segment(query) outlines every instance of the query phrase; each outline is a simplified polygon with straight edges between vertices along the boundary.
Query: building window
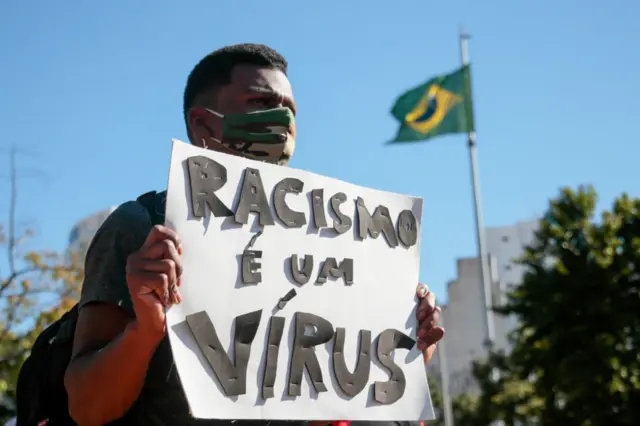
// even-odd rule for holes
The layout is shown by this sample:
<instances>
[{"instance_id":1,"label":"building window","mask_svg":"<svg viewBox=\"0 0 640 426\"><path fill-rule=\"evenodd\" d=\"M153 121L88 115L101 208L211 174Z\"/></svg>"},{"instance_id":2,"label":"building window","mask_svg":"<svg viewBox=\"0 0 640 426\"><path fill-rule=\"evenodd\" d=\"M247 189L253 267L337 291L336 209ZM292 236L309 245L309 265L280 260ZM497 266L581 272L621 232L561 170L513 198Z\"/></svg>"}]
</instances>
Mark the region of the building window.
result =
<instances>
[{"instance_id":1,"label":"building window","mask_svg":"<svg viewBox=\"0 0 640 426\"><path fill-rule=\"evenodd\" d=\"M509 265L506 265L504 269L507 271L511 271L512 268L511 265L507 264Z\"/></svg>"},{"instance_id":2,"label":"building window","mask_svg":"<svg viewBox=\"0 0 640 426\"><path fill-rule=\"evenodd\" d=\"M508 237L506 236L502 236L501 240L503 241L501 242L505 242L505 243L509 241Z\"/></svg>"}]
</instances>

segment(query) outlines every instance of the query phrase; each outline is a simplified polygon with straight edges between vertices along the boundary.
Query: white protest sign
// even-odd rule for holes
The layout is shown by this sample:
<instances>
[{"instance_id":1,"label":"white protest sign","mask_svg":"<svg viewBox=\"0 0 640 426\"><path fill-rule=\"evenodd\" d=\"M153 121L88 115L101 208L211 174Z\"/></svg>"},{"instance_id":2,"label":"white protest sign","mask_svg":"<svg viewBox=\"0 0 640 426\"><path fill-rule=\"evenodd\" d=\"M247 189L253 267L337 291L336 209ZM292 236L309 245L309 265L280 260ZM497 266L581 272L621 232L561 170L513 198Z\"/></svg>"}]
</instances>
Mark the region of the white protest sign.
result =
<instances>
[{"instance_id":1,"label":"white protest sign","mask_svg":"<svg viewBox=\"0 0 640 426\"><path fill-rule=\"evenodd\" d=\"M422 199L365 188L296 169L267 164L206 150L174 140L170 167L166 213L166 223L178 232L183 244L182 303L171 308L166 317L176 366L194 417L224 419L336 420L428 420L434 417L422 356L416 345L415 293L419 270L419 233Z\"/></svg>"}]
</instances>

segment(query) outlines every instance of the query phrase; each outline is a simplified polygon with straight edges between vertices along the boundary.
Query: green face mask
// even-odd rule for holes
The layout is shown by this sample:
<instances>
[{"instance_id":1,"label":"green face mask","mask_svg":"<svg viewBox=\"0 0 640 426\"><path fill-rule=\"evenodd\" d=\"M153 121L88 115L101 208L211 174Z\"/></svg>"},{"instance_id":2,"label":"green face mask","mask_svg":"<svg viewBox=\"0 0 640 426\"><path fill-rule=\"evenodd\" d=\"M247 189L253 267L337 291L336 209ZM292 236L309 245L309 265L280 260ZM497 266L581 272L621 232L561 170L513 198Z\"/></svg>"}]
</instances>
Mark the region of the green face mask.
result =
<instances>
[{"instance_id":1,"label":"green face mask","mask_svg":"<svg viewBox=\"0 0 640 426\"><path fill-rule=\"evenodd\" d=\"M296 130L294 113L287 107L278 108L241 114L233 114L223 115L207 108L208 112L222 119L222 140L214 139L225 147L241 156L252 159L282 165L286 165L293 154L295 147L295 138Z\"/></svg>"}]
</instances>

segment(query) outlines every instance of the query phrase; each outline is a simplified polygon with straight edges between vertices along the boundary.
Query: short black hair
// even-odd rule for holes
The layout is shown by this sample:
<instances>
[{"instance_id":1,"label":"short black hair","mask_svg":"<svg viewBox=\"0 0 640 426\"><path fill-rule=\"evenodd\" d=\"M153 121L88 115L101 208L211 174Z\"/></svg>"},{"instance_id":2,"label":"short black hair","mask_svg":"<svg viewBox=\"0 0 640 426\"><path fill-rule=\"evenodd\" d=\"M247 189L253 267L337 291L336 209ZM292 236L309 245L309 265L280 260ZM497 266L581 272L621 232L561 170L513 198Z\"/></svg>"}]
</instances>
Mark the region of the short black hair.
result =
<instances>
[{"instance_id":1,"label":"short black hair","mask_svg":"<svg viewBox=\"0 0 640 426\"><path fill-rule=\"evenodd\" d=\"M216 86L229 84L233 68L237 65L244 64L263 66L278 69L286 75L288 64L284 57L273 49L263 44L244 43L224 47L214 51L202 59L193 69L188 78L184 93L183 108L186 122L188 110L192 107L197 95Z\"/></svg>"}]
</instances>

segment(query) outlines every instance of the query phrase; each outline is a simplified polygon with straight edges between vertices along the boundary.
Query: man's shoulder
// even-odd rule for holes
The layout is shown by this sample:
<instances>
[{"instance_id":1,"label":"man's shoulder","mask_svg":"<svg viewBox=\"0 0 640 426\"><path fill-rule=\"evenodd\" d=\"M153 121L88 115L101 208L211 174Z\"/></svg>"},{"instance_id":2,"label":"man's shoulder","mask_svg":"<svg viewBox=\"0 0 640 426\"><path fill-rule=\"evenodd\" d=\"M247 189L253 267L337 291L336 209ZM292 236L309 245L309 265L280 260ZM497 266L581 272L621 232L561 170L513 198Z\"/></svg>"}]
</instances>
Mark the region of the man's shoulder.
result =
<instances>
[{"instance_id":1,"label":"man's shoulder","mask_svg":"<svg viewBox=\"0 0 640 426\"><path fill-rule=\"evenodd\" d=\"M106 219L99 230L103 232L127 232L131 231L135 232L139 227L150 227L150 219L148 210L143 205L137 201L127 201L116 208Z\"/></svg>"},{"instance_id":2,"label":"man's shoulder","mask_svg":"<svg viewBox=\"0 0 640 426\"><path fill-rule=\"evenodd\" d=\"M138 250L144 242L152 226L148 211L139 202L131 201L121 205L112 212L103 223L94 236L88 248L85 260L85 274L80 303L81 307L89 303L98 302L112 303L129 310L133 310L126 282L126 264L128 256Z\"/></svg>"},{"instance_id":3,"label":"man's shoulder","mask_svg":"<svg viewBox=\"0 0 640 426\"><path fill-rule=\"evenodd\" d=\"M150 216L146 208L136 201L129 201L122 204L113 211L106 219L96 233L88 250L87 257L87 262L92 258L104 256L111 253L110 249L121 248L126 250L137 249L144 241L152 227Z\"/></svg>"}]
</instances>

